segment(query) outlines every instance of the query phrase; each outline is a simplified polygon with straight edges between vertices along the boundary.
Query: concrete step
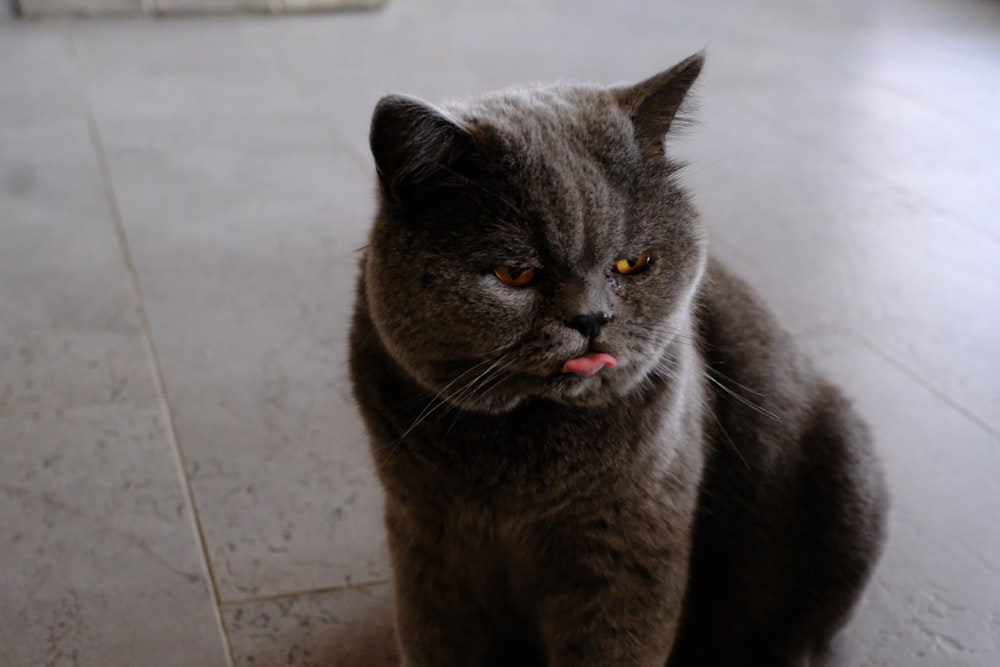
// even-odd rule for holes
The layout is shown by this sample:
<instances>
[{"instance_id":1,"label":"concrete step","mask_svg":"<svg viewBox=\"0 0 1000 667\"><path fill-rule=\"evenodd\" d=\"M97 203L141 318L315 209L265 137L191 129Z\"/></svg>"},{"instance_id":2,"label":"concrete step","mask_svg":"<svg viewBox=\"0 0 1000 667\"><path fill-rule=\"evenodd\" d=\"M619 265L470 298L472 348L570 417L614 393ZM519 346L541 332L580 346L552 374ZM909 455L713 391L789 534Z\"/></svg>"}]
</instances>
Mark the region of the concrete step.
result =
<instances>
[{"instance_id":1,"label":"concrete step","mask_svg":"<svg viewBox=\"0 0 1000 667\"><path fill-rule=\"evenodd\" d=\"M31 18L44 18L86 16L134 15L179 15L233 13L238 12L263 12L270 13L327 11L357 9L372 9L384 6L388 0L15 0L0 4L0 16L5 15L4 7L8 5L22 17Z\"/></svg>"}]
</instances>

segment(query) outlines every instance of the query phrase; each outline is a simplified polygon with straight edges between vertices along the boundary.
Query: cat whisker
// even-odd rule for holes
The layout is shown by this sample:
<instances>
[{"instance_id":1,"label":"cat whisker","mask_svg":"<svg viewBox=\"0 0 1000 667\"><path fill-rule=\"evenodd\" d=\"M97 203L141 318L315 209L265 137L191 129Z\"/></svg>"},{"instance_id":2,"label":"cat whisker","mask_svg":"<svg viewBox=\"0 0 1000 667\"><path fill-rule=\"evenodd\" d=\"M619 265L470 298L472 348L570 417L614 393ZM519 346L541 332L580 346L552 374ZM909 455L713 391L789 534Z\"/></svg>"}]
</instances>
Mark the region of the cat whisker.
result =
<instances>
[{"instance_id":1,"label":"cat whisker","mask_svg":"<svg viewBox=\"0 0 1000 667\"><path fill-rule=\"evenodd\" d=\"M732 448L736 455L748 470L751 470L750 465L726 430L716 414L714 407L706 397L702 396L699 401L704 411L710 415L717 425L722 435ZM677 376L669 368L662 365L656 365L650 374L666 380L675 380ZM714 381L710 376L704 375L708 379ZM686 341L692 344L691 341Z\"/></svg>"},{"instance_id":2,"label":"cat whisker","mask_svg":"<svg viewBox=\"0 0 1000 667\"><path fill-rule=\"evenodd\" d=\"M397 445L403 442L410 433L444 405L448 405L448 396L446 395L449 388L466 376L478 370L489 363L491 368L496 365L497 361L492 362L488 359L478 363L465 371L457 377L452 380L438 391L424 407L409 426L398 438ZM455 394L459 394L467 388L464 387ZM483 373L490 372L488 367ZM470 382L476 382L475 378Z\"/></svg>"},{"instance_id":3,"label":"cat whisker","mask_svg":"<svg viewBox=\"0 0 1000 667\"><path fill-rule=\"evenodd\" d=\"M713 408L706 399L702 399L702 404L705 410L712 418L718 426L721 433L730 445L737 456L748 470L752 470L748 462L727 432L715 412Z\"/></svg>"},{"instance_id":4,"label":"cat whisker","mask_svg":"<svg viewBox=\"0 0 1000 667\"><path fill-rule=\"evenodd\" d=\"M688 341L694 343L700 340L699 336L684 333L678 330L656 325L648 326L649 330L659 335Z\"/></svg>"},{"instance_id":5,"label":"cat whisker","mask_svg":"<svg viewBox=\"0 0 1000 667\"><path fill-rule=\"evenodd\" d=\"M499 359L483 361L467 370L451 381L437 393L418 415L413 422L400 436L397 444L402 442L415 429L443 406L462 400L477 382L507 360L507 356L503 355ZM487 368L451 395L447 395L448 389L464 377L488 364Z\"/></svg>"},{"instance_id":6,"label":"cat whisker","mask_svg":"<svg viewBox=\"0 0 1000 667\"><path fill-rule=\"evenodd\" d=\"M418 420L425 416L425 413L438 401L443 402L447 400L446 395L449 389L470 374L491 363L492 359L488 358L478 363L466 370L450 381L439 390L435 394L417 417Z\"/></svg>"},{"instance_id":7,"label":"cat whisker","mask_svg":"<svg viewBox=\"0 0 1000 667\"><path fill-rule=\"evenodd\" d=\"M465 400L481 392L485 386L491 379L504 371L510 364L508 358L501 358L469 383L458 392L451 397L454 404Z\"/></svg>"},{"instance_id":8,"label":"cat whisker","mask_svg":"<svg viewBox=\"0 0 1000 667\"><path fill-rule=\"evenodd\" d=\"M699 349L699 343L695 339L685 336L679 335L675 336L656 332L645 331L647 332L635 332L630 335L632 339L646 345L654 347L657 352L662 352L669 348L679 345L684 345L689 346L694 349Z\"/></svg>"},{"instance_id":9,"label":"cat whisker","mask_svg":"<svg viewBox=\"0 0 1000 667\"><path fill-rule=\"evenodd\" d=\"M762 398L764 397L764 394L756 391L736 381L721 371L707 364L705 369L709 372L714 373L730 383L737 386L743 390Z\"/></svg>"},{"instance_id":10,"label":"cat whisker","mask_svg":"<svg viewBox=\"0 0 1000 667\"><path fill-rule=\"evenodd\" d=\"M472 390L465 398L477 400L486 395L486 393L495 389L501 384L513 376L505 372L513 363L513 361L500 368L496 369L494 373L482 381L479 386ZM449 411L457 413L446 431L446 435L450 433L458 423L462 416L469 413L458 410L456 405L452 404L442 416L442 418L448 415Z\"/></svg>"},{"instance_id":11,"label":"cat whisker","mask_svg":"<svg viewBox=\"0 0 1000 667\"><path fill-rule=\"evenodd\" d=\"M704 377L739 402L763 415L768 417L780 423L782 421L779 416L763 407L744 397L727 387L721 382L705 372Z\"/></svg>"},{"instance_id":12,"label":"cat whisker","mask_svg":"<svg viewBox=\"0 0 1000 667\"><path fill-rule=\"evenodd\" d=\"M748 398L739 394L708 373L713 373L729 383L760 398L765 398L764 394L756 391L734 380L718 369L706 365L706 372L705 377L711 382L736 400L748 407L780 423L782 418ZM647 330L655 334L646 339L662 345L674 340L693 345L695 339L663 328L651 327ZM669 340L663 337L670 336Z\"/></svg>"},{"instance_id":13,"label":"cat whisker","mask_svg":"<svg viewBox=\"0 0 1000 667\"><path fill-rule=\"evenodd\" d=\"M675 340L681 340L693 344L700 340L695 336L685 334L679 331L659 326L651 325L637 330L634 335L638 337L646 336L646 340L650 340L658 343L665 344Z\"/></svg>"},{"instance_id":14,"label":"cat whisker","mask_svg":"<svg viewBox=\"0 0 1000 667\"><path fill-rule=\"evenodd\" d=\"M425 417L426 413L430 410L439 402L445 402L444 396L448 389L471 373L484 366L490 363L491 359L486 359L471 367L463 372L439 390L433 393L429 400L426 399L426 394L419 394L402 404L401 407L409 408L420 403L426 402L415 419L417 421Z\"/></svg>"},{"instance_id":15,"label":"cat whisker","mask_svg":"<svg viewBox=\"0 0 1000 667\"><path fill-rule=\"evenodd\" d=\"M430 408L437 400L446 400L443 396L446 391L471 373L482 367L491 363L496 359L496 355L500 355L508 351L519 344L519 340L512 343L507 343L487 352L483 353L486 357L485 359L467 369L451 380L443 387L433 394L420 413ZM401 405L401 407L411 407L415 404L423 402L428 394L424 393L415 396Z\"/></svg>"}]
</instances>

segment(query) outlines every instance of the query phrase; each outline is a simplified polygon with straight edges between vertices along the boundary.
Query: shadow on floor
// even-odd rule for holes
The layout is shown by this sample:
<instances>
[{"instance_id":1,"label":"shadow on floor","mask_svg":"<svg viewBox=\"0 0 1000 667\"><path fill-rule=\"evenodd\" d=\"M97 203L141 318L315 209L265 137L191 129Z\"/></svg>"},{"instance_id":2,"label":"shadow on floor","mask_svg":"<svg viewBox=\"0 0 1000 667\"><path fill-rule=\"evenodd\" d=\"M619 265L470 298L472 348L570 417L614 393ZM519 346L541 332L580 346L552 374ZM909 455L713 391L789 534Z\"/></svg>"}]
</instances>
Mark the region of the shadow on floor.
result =
<instances>
[{"instance_id":1,"label":"shadow on floor","mask_svg":"<svg viewBox=\"0 0 1000 667\"><path fill-rule=\"evenodd\" d=\"M340 667L395 667L400 663L394 637L391 606L388 602L385 606L371 608L366 615L342 626L337 626L329 636L317 639L314 649L318 665Z\"/></svg>"}]
</instances>

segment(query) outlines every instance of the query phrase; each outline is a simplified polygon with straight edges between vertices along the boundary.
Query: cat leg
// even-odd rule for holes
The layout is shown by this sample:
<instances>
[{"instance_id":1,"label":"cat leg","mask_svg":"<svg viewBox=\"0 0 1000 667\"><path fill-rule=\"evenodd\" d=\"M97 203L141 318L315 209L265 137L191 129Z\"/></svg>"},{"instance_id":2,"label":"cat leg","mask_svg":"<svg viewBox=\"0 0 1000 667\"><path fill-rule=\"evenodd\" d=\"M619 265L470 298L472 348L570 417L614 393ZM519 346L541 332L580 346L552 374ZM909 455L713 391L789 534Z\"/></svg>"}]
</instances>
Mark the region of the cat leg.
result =
<instances>
[{"instance_id":1,"label":"cat leg","mask_svg":"<svg viewBox=\"0 0 1000 667\"><path fill-rule=\"evenodd\" d=\"M543 620L542 630L547 650L549 667L604 667L611 665L626 667L665 667L678 627L678 614L657 601L611 597L605 591L588 598L567 596L553 604L547 618Z\"/></svg>"},{"instance_id":2,"label":"cat leg","mask_svg":"<svg viewBox=\"0 0 1000 667\"><path fill-rule=\"evenodd\" d=\"M887 496L880 465L873 452L866 429L838 392L824 385L818 393L808 421L787 455L789 464L753 475L726 447L717 448L715 462L707 471L696 540L686 622L669 667L818 667L827 663L824 648L848 619L876 563L884 537ZM740 503L723 502L727 498L754 499Z\"/></svg>"},{"instance_id":3,"label":"cat leg","mask_svg":"<svg viewBox=\"0 0 1000 667\"><path fill-rule=\"evenodd\" d=\"M670 539L666 530L650 531L640 540L617 529L614 536L597 540L578 537L576 543L554 552L535 588L538 595L538 628L547 650L548 667L664 667L677 634L686 586L689 553L683 542ZM637 519L629 522L636 529L643 524Z\"/></svg>"},{"instance_id":4,"label":"cat leg","mask_svg":"<svg viewBox=\"0 0 1000 667\"><path fill-rule=\"evenodd\" d=\"M473 598L469 586L470 574L462 572L448 556L448 541L440 538L443 526L433 521L417 521L411 513L398 507L390 497L387 501L386 521L389 548L394 570L395 606L395 630L403 667L470 667L484 664L488 652L489 636L488 622L482 608Z\"/></svg>"},{"instance_id":5,"label":"cat leg","mask_svg":"<svg viewBox=\"0 0 1000 667\"><path fill-rule=\"evenodd\" d=\"M460 589L454 577L437 563L425 561L418 563L411 555L411 562L396 567L396 633L403 667L466 667L486 664L489 647L489 629L483 613Z\"/></svg>"}]
</instances>

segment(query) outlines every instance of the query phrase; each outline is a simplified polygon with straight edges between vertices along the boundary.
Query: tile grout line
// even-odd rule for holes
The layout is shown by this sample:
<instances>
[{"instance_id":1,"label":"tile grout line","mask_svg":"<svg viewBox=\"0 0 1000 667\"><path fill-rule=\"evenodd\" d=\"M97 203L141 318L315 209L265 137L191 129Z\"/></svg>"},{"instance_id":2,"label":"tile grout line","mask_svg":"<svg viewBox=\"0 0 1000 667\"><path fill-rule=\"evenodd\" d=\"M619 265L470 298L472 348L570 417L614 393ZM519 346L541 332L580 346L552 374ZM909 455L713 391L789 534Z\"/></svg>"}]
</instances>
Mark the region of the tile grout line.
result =
<instances>
[{"instance_id":1,"label":"tile grout line","mask_svg":"<svg viewBox=\"0 0 1000 667\"><path fill-rule=\"evenodd\" d=\"M103 183L105 197L111 216L136 313L138 317L149 369L152 374L160 409L165 421L166 435L171 448L177 473L180 479L185 500L191 511L191 524L202 558L202 563L213 602L211 608L221 635L226 662L229 667L235 667L231 640L222 615L221 598L219 587L209 555L206 538L190 482L186 473L185 460L179 444L173 411L168 400L161 362L155 346L147 313L143 301L138 276L124 227L120 207L113 183L109 164L89 95L87 81L79 57L72 25L70 25L67 34L70 57L77 71L78 91L83 107L88 134L98 165Z\"/></svg>"},{"instance_id":2,"label":"tile grout line","mask_svg":"<svg viewBox=\"0 0 1000 667\"><path fill-rule=\"evenodd\" d=\"M222 607L231 607L250 604L261 604L290 598L294 598L335 593L351 590L365 590L392 582L391 578L385 577L361 582L354 584L337 585L312 589L295 590L281 593L228 600L221 602Z\"/></svg>"},{"instance_id":3,"label":"tile grout line","mask_svg":"<svg viewBox=\"0 0 1000 667\"><path fill-rule=\"evenodd\" d=\"M1000 440L1000 433L996 429L974 413L956 401L947 394L918 373L892 355L885 351L865 335L852 329L851 333L857 340L874 354L918 384L946 405L957 412L996 440Z\"/></svg>"}]
</instances>

